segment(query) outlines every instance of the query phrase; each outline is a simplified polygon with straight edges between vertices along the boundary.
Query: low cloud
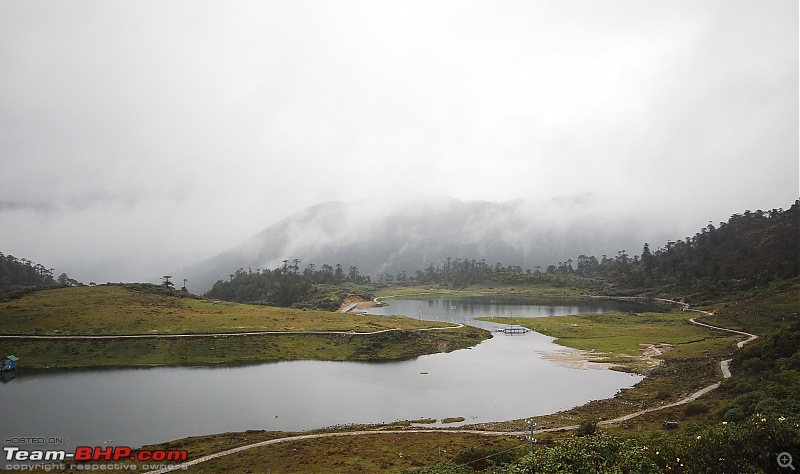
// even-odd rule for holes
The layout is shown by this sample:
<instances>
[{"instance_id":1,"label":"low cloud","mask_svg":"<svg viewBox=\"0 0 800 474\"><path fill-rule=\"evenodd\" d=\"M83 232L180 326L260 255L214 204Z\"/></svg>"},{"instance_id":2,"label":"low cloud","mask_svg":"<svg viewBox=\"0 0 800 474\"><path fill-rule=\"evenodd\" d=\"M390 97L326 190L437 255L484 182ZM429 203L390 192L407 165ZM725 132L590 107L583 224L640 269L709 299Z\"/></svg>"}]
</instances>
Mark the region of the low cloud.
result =
<instances>
[{"instance_id":1,"label":"low cloud","mask_svg":"<svg viewBox=\"0 0 800 474\"><path fill-rule=\"evenodd\" d=\"M231 248L270 225L320 202L374 200L366 214L390 213L404 202L424 203L428 196L446 196L466 201L550 203L537 211L555 226L575 222L648 221L648 228L683 234L746 209L788 207L798 196L798 2L709 1L641 2L512 2L448 1L419 3L361 1L334 3L311 0L284 3L195 1L118 3L81 0L68 3L6 2L0 19L0 247L2 251L37 260L85 280L152 279L164 272ZM354 215L342 231L370 232L371 220ZM557 199L584 201L565 212Z\"/></svg>"}]
</instances>

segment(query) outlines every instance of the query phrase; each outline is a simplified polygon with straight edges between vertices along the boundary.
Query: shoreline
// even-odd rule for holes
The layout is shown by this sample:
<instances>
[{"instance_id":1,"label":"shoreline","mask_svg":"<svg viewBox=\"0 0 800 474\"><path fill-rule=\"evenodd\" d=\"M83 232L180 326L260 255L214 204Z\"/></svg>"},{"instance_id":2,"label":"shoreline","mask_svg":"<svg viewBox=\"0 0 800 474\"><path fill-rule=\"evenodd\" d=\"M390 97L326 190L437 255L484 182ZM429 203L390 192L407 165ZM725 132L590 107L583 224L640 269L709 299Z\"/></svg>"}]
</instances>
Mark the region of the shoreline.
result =
<instances>
[{"instance_id":1,"label":"shoreline","mask_svg":"<svg viewBox=\"0 0 800 474\"><path fill-rule=\"evenodd\" d=\"M564 349L559 349L549 352L540 351L539 353L543 359L554 362L558 364L566 367L584 370L614 370L615 367L622 367L622 364L601 361L605 359L605 354L596 353L593 351L582 350L559 345ZM559 343L554 341L555 345Z\"/></svg>"},{"instance_id":2,"label":"shoreline","mask_svg":"<svg viewBox=\"0 0 800 474\"><path fill-rule=\"evenodd\" d=\"M458 435L502 436L519 438L529 435L570 431L578 428L578 424L566 424L567 419L553 423L546 419L557 414L553 414L543 418L539 429L534 429L535 424L530 424L529 430L520 430L520 420L510 420L505 422L468 425L453 429L444 428L434 429L425 429L413 428L406 430L398 430L397 424L352 427L334 431L324 430L283 437L237 446L231 449L207 453L203 456L194 460L191 464L198 464L250 449L270 445L304 440L356 436L364 436L419 433L430 433ZM712 383L680 394L679 398L670 402L641 407L637 410L627 411L608 418L601 418L596 424L604 426L621 425L631 420L643 415L685 405L701 398L718 388L722 380L732 377L728 368L730 358L719 362L722 378ZM566 349L547 353L539 352L544 358L584 369L601 368L592 365L608 366L616 364L597 362L604 354L562 346ZM642 354L634 359L652 363L657 360L659 366L664 353L674 349L674 345L666 343L650 344L640 343ZM698 322L692 317L687 320L692 325L725 331L735 334L748 336L747 340L741 341L735 345L739 348L758 337L753 334ZM562 414L566 414L582 407L577 407ZM711 313L704 311L694 310L707 314ZM272 433L274 437L282 433ZM689 309L687 304L682 310ZM158 472L170 472L163 470Z\"/></svg>"}]
</instances>

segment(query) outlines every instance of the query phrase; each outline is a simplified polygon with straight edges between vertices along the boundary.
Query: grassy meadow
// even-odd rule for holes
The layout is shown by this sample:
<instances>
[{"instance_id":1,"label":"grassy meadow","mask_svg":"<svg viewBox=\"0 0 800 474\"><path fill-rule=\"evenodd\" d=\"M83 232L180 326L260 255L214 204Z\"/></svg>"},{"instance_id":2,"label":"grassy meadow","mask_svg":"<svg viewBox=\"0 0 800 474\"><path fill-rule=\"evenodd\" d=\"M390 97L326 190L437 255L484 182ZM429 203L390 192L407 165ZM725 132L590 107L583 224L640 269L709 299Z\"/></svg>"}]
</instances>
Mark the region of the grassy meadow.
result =
<instances>
[{"instance_id":1,"label":"grassy meadow","mask_svg":"<svg viewBox=\"0 0 800 474\"><path fill-rule=\"evenodd\" d=\"M20 369L143 366L241 364L273 362L293 360L380 361L405 360L431 353L446 352L473 346L479 343L487 336L486 332L475 328L466 327L443 331L398 331L369 335L347 334L279 334L236 336L232 335L189 338L103 339L26 340L0 338L0 353L14 354L20 357Z\"/></svg>"},{"instance_id":2,"label":"grassy meadow","mask_svg":"<svg viewBox=\"0 0 800 474\"><path fill-rule=\"evenodd\" d=\"M402 360L425 354L450 351L473 346L488 337L488 332L469 327L432 331L415 331L421 329L452 326L446 323L419 321L409 318L313 311L209 301L191 298L182 298L132 290L119 285L104 285L95 287L76 287L42 290L0 304L0 320L3 335L33 335L56 336L82 335L156 335L193 334L206 337L176 338L100 339L24 339L0 338L0 353L18 355L21 368L74 368L78 367L196 365L229 363L242 364L304 359L370 361ZM234 335L251 331L278 331L286 334ZM297 334L298 331L343 332L348 334ZM360 334L395 328L404 330L373 334Z\"/></svg>"},{"instance_id":3,"label":"grassy meadow","mask_svg":"<svg viewBox=\"0 0 800 474\"><path fill-rule=\"evenodd\" d=\"M688 319L698 314L677 311L666 313L638 313L634 315L619 312L538 318L517 318L495 317L492 321L500 323L520 325L555 338L558 344L585 351L592 351L600 362L619 364L639 373L647 373L648 365L643 357L643 352L651 345L657 345L663 353L656 358L665 360L709 356L722 358L730 355L736 342L744 337L691 324Z\"/></svg>"},{"instance_id":4,"label":"grassy meadow","mask_svg":"<svg viewBox=\"0 0 800 474\"><path fill-rule=\"evenodd\" d=\"M416 329L448 326L440 323L419 321L410 318L363 315L243 304L187 298L179 298L132 290L119 285L103 285L94 287L74 287L50 289L34 292L17 299L0 303L0 321L3 335L98 335L232 333L254 331L345 331L368 332L385 329Z\"/></svg>"}]
</instances>

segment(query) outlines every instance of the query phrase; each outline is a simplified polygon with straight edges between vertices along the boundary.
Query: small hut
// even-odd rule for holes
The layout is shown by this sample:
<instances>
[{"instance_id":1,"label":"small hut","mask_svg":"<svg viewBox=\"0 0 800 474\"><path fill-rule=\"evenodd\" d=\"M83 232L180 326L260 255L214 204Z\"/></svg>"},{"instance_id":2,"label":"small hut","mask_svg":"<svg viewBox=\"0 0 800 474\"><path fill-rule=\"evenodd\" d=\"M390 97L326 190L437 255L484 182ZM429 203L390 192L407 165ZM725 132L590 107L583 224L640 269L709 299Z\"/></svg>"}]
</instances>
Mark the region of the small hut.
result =
<instances>
[{"instance_id":1,"label":"small hut","mask_svg":"<svg viewBox=\"0 0 800 474\"><path fill-rule=\"evenodd\" d=\"M0 371L4 372L16 370L19 358L14 355L10 355L1 359L0 360Z\"/></svg>"}]
</instances>

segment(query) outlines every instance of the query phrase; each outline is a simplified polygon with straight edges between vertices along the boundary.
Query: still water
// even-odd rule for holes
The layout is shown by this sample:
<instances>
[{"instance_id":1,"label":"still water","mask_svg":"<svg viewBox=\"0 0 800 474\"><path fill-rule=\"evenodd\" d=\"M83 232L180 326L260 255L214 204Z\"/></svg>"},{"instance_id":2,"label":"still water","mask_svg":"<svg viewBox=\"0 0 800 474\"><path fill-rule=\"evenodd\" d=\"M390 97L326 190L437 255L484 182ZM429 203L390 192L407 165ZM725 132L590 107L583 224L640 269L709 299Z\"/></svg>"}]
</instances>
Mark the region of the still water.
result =
<instances>
[{"instance_id":1,"label":"still water","mask_svg":"<svg viewBox=\"0 0 800 474\"><path fill-rule=\"evenodd\" d=\"M0 417L0 437L63 438L64 450L78 445L101 445L106 442L133 447L190 436L251 429L297 431L351 423L379 423L406 419L464 417L467 423L497 421L550 413L606 397L641 380L639 376L601 369L579 369L545 359L542 355L565 349L537 332L521 336L497 335L471 349L425 356L409 361L382 363L299 361L232 367L120 369L55 371L20 371L15 379L0 385L0 406L7 407ZM619 310L619 302L591 302L593 309L577 308L571 303L564 304L478 299L451 299L443 300L397 300L373 311L384 314L402 314L418 318L469 322L471 317L507 315L518 317ZM491 323L475 323L489 329L501 327Z\"/></svg>"},{"instance_id":2,"label":"still water","mask_svg":"<svg viewBox=\"0 0 800 474\"><path fill-rule=\"evenodd\" d=\"M371 314L394 315L402 315L418 319L436 321L446 321L467 324L488 329L501 327L495 324L472 320L478 317L540 317L620 311L622 312L663 311L659 306L635 302L601 299L546 297L529 298L509 296L476 296L470 297L423 299L387 299L388 306L367 310Z\"/></svg>"}]
</instances>

